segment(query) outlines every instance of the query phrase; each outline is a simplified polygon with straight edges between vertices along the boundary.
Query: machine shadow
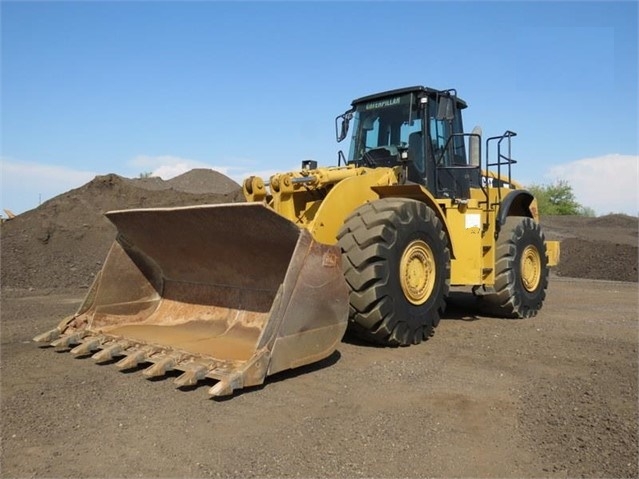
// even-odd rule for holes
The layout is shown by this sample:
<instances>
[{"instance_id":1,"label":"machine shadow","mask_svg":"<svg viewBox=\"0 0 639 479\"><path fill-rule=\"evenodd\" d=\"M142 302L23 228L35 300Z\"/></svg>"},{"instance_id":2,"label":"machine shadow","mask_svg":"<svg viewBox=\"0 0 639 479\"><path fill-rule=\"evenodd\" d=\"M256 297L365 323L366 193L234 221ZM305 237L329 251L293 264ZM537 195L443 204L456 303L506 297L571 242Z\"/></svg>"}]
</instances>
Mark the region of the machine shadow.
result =
<instances>
[{"instance_id":1,"label":"machine shadow","mask_svg":"<svg viewBox=\"0 0 639 479\"><path fill-rule=\"evenodd\" d=\"M340 360L341 354L338 349L329 356L317 362L296 368L282 371L271 376L267 376L263 384L260 385L247 387L234 391L232 395L216 397L211 397L211 400L217 402L223 402L231 400L242 395L251 393L277 383L318 371L325 368L332 366ZM216 381L212 380L211 385L215 384Z\"/></svg>"},{"instance_id":2,"label":"machine shadow","mask_svg":"<svg viewBox=\"0 0 639 479\"><path fill-rule=\"evenodd\" d=\"M480 299L470 292L455 291L450 293L447 299L446 309L441 318L443 320L450 320L473 321L479 320L487 315L482 306Z\"/></svg>"}]
</instances>

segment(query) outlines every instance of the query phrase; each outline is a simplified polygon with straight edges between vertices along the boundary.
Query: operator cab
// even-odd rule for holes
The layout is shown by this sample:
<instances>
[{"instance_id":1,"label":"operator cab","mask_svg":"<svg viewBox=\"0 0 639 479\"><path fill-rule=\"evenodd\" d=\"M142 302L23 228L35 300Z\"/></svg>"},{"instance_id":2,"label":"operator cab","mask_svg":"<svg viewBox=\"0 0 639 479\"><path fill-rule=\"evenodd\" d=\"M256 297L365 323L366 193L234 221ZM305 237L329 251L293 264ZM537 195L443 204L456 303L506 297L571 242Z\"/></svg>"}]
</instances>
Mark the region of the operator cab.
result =
<instances>
[{"instance_id":1,"label":"operator cab","mask_svg":"<svg viewBox=\"0 0 639 479\"><path fill-rule=\"evenodd\" d=\"M464 135L461 111L468 105L457 97L455 90L440 91L421 86L416 86L371 95L354 100L351 109L336 118L337 141L342 141L348 134L350 121L353 120L350 149L346 163L369 167L391 167L401 165L405 166L408 181L424 185L437 197L444 198L467 199L469 195L469 187L480 187L480 165L467 162L465 137L474 135Z\"/></svg>"}]
</instances>

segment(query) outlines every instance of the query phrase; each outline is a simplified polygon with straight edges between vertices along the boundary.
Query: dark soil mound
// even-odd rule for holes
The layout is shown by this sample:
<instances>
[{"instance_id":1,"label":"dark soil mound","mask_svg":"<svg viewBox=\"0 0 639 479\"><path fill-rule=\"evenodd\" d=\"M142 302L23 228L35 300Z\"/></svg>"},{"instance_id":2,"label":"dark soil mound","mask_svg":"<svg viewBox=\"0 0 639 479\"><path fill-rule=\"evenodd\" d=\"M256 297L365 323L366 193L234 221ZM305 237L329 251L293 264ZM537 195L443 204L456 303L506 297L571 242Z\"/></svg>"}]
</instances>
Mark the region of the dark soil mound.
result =
<instances>
[{"instance_id":1,"label":"dark soil mound","mask_svg":"<svg viewBox=\"0 0 639 479\"><path fill-rule=\"evenodd\" d=\"M190 181L165 182L158 178L128 179L112 174L97 177L83 186L53 198L38 207L2 224L1 233L2 258L0 270L1 287L21 288L84 287L89 286L100 267L116 234L116 229L103 214L109 210L145 207L177 206L225 203L244 201L240 188L235 183L235 190L229 190L229 184L234 182L220 174L211 175L206 173L207 181L195 182L192 189ZM202 190L205 183L209 184L211 189L207 192ZM216 191L219 186L225 193Z\"/></svg>"},{"instance_id":2,"label":"dark soil mound","mask_svg":"<svg viewBox=\"0 0 639 479\"><path fill-rule=\"evenodd\" d=\"M192 193L199 194L209 193L213 191L218 193L225 194L234 192L241 188L237 183L226 176L216 171L208 169L194 169L167 181L169 186L176 190Z\"/></svg>"},{"instance_id":3,"label":"dark soil mound","mask_svg":"<svg viewBox=\"0 0 639 479\"><path fill-rule=\"evenodd\" d=\"M214 170L201 168L191 170L183 174L166 181L158 177L150 177L134 179L130 179L122 178L122 180L130 182L133 186L150 190L167 190L171 189L182 192L197 194L208 194L212 193L223 194L229 194L237 192L242 187L231 179L221 173Z\"/></svg>"},{"instance_id":4,"label":"dark soil mound","mask_svg":"<svg viewBox=\"0 0 639 479\"><path fill-rule=\"evenodd\" d=\"M561 276L622 281L638 281L637 258L637 247L600 241L591 241L578 238L567 238L561 242L561 257L558 272Z\"/></svg>"},{"instance_id":5,"label":"dark soil mound","mask_svg":"<svg viewBox=\"0 0 639 479\"><path fill-rule=\"evenodd\" d=\"M635 233L639 227L639 218L621 214L612 214L604 216L589 219L587 224L591 226L607 228L616 227L634 229Z\"/></svg>"},{"instance_id":6,"label":"dark soil mound","mask_svg":"<svg viewBox=\"0 0 639 479\"><path fill-rule=\"evenodd\" d=\"M541 221L547 239L561 241L560 263L556 271L561 276L596 279L627 281L639 281L638 269L639 257L638 243L639 219L631 216L614 214L595 218L575 216L557 216L543 217Z\"/></svg>"},{"instance_id":7,"label":"dark soil mound","mask_svg":"<svg viewBox=\"0 0 639 479\"><path fill-rule=\"evenodd\" d=\"M541 222L548 239L563 239L576 237L591 240L616 243L637 247L639 234L639 218L625 215L615 214L593 218L578 216L554 216L542 217Z\"/></svg>"}]
</instances>

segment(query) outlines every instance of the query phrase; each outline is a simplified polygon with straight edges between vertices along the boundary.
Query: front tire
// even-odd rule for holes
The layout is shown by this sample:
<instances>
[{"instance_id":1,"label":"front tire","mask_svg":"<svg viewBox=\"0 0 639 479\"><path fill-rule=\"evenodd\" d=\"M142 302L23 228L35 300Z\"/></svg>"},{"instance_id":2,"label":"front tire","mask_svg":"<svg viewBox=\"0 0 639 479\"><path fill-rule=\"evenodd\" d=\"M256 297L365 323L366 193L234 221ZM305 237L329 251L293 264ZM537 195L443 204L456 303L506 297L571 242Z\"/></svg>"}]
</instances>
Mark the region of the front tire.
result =
<instances>
[{"instance_id":1,"label":"front tire","mask_svg":"<svg viewBox=\"0 0 639 479\"><path fill-rule=\"evenodd\" d=\"M431 208L419 201L401 198L385 198L365 204L356 210L348 217L338 235L338 243L342 250L344 275L350 287L350 303L349 326L350 331L361 338L379 344L394 346L417 344L431 336L445 308L445 298L448 294L450 277L450 252L447 239L439 219Z\"/></svg>"},{"instance_id":2,"label":"front tire","mask_svg":"<svg viewBox=\"0 0 639 479\"><path fill-rule=\"evenodd\" d=\"M538 223L527 217L514 217L508 217L500 231L496 247L495 280L494 293L487 295L482 298L490 312L498 316L513 318L526 318L535 316L541 308L545 299L549 273L547 255L544 236Z\"/></svg>"}]
</instances>

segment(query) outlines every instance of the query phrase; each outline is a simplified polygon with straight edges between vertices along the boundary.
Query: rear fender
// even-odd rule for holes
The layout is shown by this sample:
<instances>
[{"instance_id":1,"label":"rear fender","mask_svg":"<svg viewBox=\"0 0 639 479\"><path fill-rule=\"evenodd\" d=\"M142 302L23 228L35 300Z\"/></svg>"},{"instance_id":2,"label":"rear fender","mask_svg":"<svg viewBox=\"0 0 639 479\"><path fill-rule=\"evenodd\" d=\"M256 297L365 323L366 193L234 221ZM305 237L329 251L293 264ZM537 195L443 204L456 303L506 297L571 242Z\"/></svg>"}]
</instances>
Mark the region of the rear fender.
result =
<instances>
[{"instance_id":1,"label":"rear fender","mask_svg":"<svg viewBox=\"0 0 639 479\"><path fill-rule=\"evenodd\" d=\"M533 218L537 223L539 220L537 208L537 203L533 195L526 190L513 190L503 199L497 215L497 224L499 229L505 224L506 220L509 216L515 216L528 217Z\"/></svg>"},{"instance_id":2,"label":"rear fender","mask_svg":"<svg viewBox=\"0 0 639 479\"><path fill-rule=\"evenodd\" d=\"M528 217L532 218L535 222L539 223L540 219L539 217L537 200L529 191L523 190L514 190L507 195L502 202L497 215L497 226L498 232L505 223L508 217L513 216ZM548 267L558 266L560 258L560 241L545 241L547 260Z\"/></svg>"}]
</instances>

